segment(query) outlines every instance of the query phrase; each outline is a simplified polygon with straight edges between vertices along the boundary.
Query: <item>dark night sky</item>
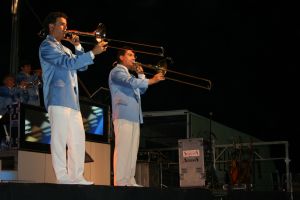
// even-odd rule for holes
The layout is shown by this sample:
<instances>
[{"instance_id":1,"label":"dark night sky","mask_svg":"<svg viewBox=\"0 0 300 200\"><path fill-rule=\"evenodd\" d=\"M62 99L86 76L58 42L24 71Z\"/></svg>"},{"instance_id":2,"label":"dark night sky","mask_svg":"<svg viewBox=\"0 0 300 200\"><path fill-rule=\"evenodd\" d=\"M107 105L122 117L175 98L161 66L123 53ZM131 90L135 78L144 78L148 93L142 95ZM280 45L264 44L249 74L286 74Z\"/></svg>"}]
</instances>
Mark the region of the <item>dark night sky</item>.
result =
<instances>
[{"instance_id":1,"label":"dark night sky","mask_svg":"<svg viewBox=\"0 0 300 200\"><path fill-rule=\"evenodd\" d=\"M267 141L282 140L288 140L291 146L292 170L299 171L296 161L298 143L295 139L299 133L300 129L298 125L299 113L298 81L299 63L298 59L299 49L299 14L296 3L284 1L264 1L248 0L244 1L224 0L211 0L207 1L191 0L176 2L169 0L131 0L120 2L115 0L99 1L86 0L79 3L68 0L48 0L38 1L22 0L20 8L20 59L32 59L34 67L38 67L38 47L41 40L35 35L41 28L40 22L51 11L64 11L69 17L69 28L84 31L93 31L99 22L106 24L108 37L112 38L158 45L162 45L166 50L167 56L173 57L174 63L172 69L182 72L210 79L214 85L210 92L205 90L168 81L152 86L143 97L143 107L144 111L157 110L190 109L188 110L208 117L209 112L213 112L213 120ZM109 71L114 60L115 51L111 49L104 54L97 57L93 66L79 75L91 93L100 87L107 87L107 79ZM1 79L9 70L9 61L11 24L10 1L1 1L1 23L2 27L1 36L2 51L1 56ZM138 61L155 64L157 58L138 54ZM92 47L84 46L87 50Z\"/></svg>"}]
</instances>

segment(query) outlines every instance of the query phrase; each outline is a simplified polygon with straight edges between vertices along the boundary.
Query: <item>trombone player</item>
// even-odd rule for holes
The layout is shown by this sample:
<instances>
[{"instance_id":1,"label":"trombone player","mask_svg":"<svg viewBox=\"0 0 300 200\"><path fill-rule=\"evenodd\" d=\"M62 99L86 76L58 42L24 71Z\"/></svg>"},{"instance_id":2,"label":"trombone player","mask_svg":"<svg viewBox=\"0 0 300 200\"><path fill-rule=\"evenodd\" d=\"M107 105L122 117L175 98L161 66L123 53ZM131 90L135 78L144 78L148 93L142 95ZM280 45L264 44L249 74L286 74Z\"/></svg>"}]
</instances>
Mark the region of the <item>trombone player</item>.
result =
<instances>
[{"instance_id":1,"label":"trombone player","mask_svg":"<svg viewBox=\"0 0 300 200\"><path fill-rule=\"evenodd\" d=\"M155 84L165 79L163 73L158 73L148 80L143 73L143 68L138 64L136 64L134 50L128 47L124 47L118 51L116 64L109 74L109 86L111 94L112 114L115 138L114 161L114 186L133 186L138 187L142 185L136 184L135 175L137 155L139 146L140 130L140 124L143 123L141 104L141 94L145 93L149 85ZM136 76L132 74L132 72L136 73Z\"/></svg>"},{"instance_id":2,"label":"trombone player","mask_svg":"<svg viewBox=\"0 0 300 200\"><path fill-rule=\"evenodd\" d=\"M16 81L18 85L23 91L21 97L24 103L37 106L40 106L40 95L39 88L40 90L42 84L40 78L41 80L41 70L32 70L31 62L28 60L23 60L20 68L20 72L16 75ZM35 73L31 72L35 71Z\"/></svg>"},{"instance_id":3,"label":"trombone player","mask_svg":"<svg viewBox=\"0 0 300 200\"><path fill-rule=\"evenodd\" d=\"M90 51L84 52L77 35L73 35L69 38L65 38L67 26L67 17L65 13L59 12L52 12L44 19L44 26L47 36L40 45L39 52L39 57L42 70L43 85L44 103L49 115L51 130L51 148L52 162L58 184L75 184L90 185L94 182L87 181L83 176L84 168L85 146L85 133L83 125L82 118L79 106L79 98L77 76L77 71L81 71L86 70L88 65L93 64L93 60L96 55L103 53L106 49L107 42L100 42ZM61 40L66 40L75 46L75 54L68 48L62 45ZM68 151L65 150L68 146Z\"/></svg>"}]
</instances>

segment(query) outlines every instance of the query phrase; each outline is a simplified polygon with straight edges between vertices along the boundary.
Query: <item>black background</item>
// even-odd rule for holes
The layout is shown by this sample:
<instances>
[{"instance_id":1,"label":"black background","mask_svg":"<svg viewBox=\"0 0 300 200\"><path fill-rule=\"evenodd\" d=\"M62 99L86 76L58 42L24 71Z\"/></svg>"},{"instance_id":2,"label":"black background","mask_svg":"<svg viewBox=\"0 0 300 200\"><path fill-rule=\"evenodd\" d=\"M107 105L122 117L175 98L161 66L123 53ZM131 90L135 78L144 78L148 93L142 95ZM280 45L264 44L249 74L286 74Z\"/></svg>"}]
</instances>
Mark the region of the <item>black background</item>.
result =
<instances>
[{"instance_id":1,"label":"black background","mask_svg":"<svg viewBox=\"0 0 300 200\"><path fill-rule=\"evenodd\" d=\"M99 22L106 24L108 37L118 39L164 46L166 55L172 57L174 61L172 69L181 72L209 79L214 83L211 91L180 84L168 80L156 85L151 86L143 97L143 111L182 109L186 109L209 118L209 112L213 112L213 120L266 141L288 140L290 144L291 167L293 172L299 172L299 165L297 161L299 125L298 69L299 63L299 14L296 1L216 0L203 1L195 0L176 1L166 0L131 0L125 1L109 0L97 1L45 0L41 1L23 0L20 4L20 47L19 51L20 59L31 59L34 68L39 68L38 47L41 41L37 34L41 29L41 22L50 11L63 11L69 16L68 23L68 28L84 31L93 31ZM115 52L112 48L105 53L96 57L95 62L87 71L79 73L80 78L91 94L100 87L108 87L107 80L111 65L115 60ZM11 1L1 1L0 9L1 17L1 79L9 70L9 63L11 32ZM158 61L157 57L138 54L138 61L153 64ZM110 95L101 90L95 97L101 96ZM109 103L109 98L105 98L104 103ZM82 89L80 95L86 95ZM87 51L91 46L84 46Z\"/></svg>"}]
</instances>

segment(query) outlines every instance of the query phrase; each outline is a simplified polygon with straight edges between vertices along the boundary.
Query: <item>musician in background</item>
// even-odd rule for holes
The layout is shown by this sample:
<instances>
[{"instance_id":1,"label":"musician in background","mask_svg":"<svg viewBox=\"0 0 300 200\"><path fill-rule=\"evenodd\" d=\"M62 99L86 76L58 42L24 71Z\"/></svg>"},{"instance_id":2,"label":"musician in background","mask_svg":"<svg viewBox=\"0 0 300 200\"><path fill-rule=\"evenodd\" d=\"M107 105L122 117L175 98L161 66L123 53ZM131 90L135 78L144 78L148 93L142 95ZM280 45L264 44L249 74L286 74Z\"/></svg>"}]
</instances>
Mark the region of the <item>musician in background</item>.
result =
<instances>
[{"instance_id":1,"label":"musician in background","mask_svg":"<svg viewBox=\"0 0 300 200\"><path fill-rule=\"evenodd\" d=\"M15 77L14 76L9 74L4 77L2 86L0 86L0 142L1 144L0 149L4 149L5 145L7 148L9 143L8 139L8 135L9 119L9 111L13 104L18 104L21 100L21 92L20 88L16 87L15 81Z\"/></svg>"},{"instance_id":2,"label":"musician in background","mask_svg":"<svg viewBox=\"0 0 300 200\"><path fill-rule=\"evenodd\" d=\"M109 77L109 84L112 100L112 114L115 138L114 161L114 186L134 186L138 187L142 185L136 184L135 175L137 155L139 146L140 130L140 123L143 123L142 115L140 94L143 94L147 89L149 85L155 84L165 79L162 73L158 73L150 79L146 79L142 67L135 64L135 53L130 47L123 47L125 48L118 51L117 58L117 62L115 67L111 71ZM130 73L131 72L137 73L137 77Z\"/></svg>"},{"instance_id":3,"label":"musician in background","mask_svg":"<svg viewBox=\"0 0 300 200\"><path fill-rule=\"evenodd\" d=\"M40 106L40 98L39 89L40 89L42 85L41 76L41 70L36 70L33 74L31 63L28 61L23 61L21 68L21 71L17 74L16 79L17 84L23 91L21 98L23 103L29 104L37 106Z\"/></svg>"},{"instance_id":4,"label":"musician in background","mask_svg":"<svg viewBox=\"0 0 300 200\"><path fill-rule=\"evenodd\" d=\"M16 86L15 81L15 77L12 75L6 75L3 80L3 84L4 85L0 86L0 115L4 116L3 115L8 111L8 106L9 106L14 103L17 103L21 101L21 93L22 91L17 87Z\"/></svg>"}]
</instances>

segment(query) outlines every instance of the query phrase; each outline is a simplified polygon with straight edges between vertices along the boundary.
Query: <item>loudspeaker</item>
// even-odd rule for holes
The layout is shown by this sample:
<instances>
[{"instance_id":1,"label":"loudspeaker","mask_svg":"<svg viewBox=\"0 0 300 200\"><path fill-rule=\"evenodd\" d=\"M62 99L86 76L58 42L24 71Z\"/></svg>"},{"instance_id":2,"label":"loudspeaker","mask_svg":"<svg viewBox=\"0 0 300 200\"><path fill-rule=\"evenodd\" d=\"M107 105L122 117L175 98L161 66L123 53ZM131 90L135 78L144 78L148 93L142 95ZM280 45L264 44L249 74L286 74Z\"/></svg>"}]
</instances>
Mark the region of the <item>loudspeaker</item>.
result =
<instances>
[{"instance_id":1,"label":"loudspeaker","mask_svg":"<svg viewBox=\"0 0 300 200\"><path fill-rule=\"evenodd\" d=\"M203 138L194 138L192 139L182 139L178 140L179 165L180 185L180 187L190 187L205 186L205 174L204 157Z\"/></svg>"}]
</instances>

